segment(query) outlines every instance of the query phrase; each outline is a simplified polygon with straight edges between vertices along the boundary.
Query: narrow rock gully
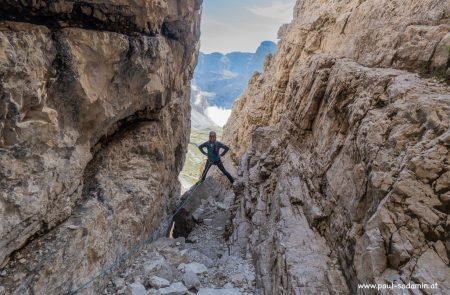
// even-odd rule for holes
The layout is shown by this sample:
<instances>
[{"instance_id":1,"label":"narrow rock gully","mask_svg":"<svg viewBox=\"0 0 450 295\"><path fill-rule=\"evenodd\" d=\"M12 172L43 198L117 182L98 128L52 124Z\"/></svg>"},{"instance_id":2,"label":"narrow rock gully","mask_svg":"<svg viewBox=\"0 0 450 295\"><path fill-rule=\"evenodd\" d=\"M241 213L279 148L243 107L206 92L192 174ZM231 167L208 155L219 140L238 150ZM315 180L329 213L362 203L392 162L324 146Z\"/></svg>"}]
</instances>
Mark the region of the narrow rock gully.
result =
<instances>
[{"instance_id":1,"label":"narrow rock gully","mask_svg":"<svg viewBox=\"0 0 450 295\"><path fill-rule=\"evenodd\" d=\"M230 208L234 200L234 194L230 187L226 188L213 178L209 178L194 189L186 193L183 197L186 202L174 219L174 225L168 237L161 238L145 246L137 256L131 261L110 280L103 294L120 294L135 295L158 294L180 295L185 294L216 295L255 294L255 279L254 268L250 258L244 258L231 254L226 240L227 229L230 224Z\"/></svg>"}]
</instances>

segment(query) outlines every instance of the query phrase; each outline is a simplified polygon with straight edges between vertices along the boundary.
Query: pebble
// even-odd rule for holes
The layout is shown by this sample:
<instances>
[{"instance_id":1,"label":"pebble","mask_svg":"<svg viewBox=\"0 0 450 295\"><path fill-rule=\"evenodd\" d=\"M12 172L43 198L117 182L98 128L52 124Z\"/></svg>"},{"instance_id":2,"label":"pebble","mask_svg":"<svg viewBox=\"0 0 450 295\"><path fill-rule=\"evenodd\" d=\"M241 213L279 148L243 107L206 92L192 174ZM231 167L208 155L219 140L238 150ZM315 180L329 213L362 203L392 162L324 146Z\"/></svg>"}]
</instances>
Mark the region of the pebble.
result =
<instances>
[{"instance_id":1,"label":"pebble","mask_svg":"<svg viewBox=\"0 0 450 295\"><path fill-rule=\"evenodd\" d=\"M170 282L167 280L163 278L156 276L151 276L148 281L150 285L151 286L157 289L158 289L170 286Z\"/></svg>"},{"instance_id":2,"label":"pebble","mask_svg":"<svg viewBox=\"0 0 450 295\"><path fill-rule=\"evenodd\" d=\"M224 211L227 210L229 208L226 204L219 202L217 203L216 204L218 209L219 207L219 209Z\"/></svg>"},{"instance_id":3,"label":"pebble","mask_svg":"<svg viewBox=\"0 0 450 295\"><path fill-rule=\"evenodd\" d=\"M188 289L180 282L176 282L178 283L175 283L166 288L159 289L159 294L164 295L183 295L187 293L188 291Z\"/></svg>"},{"instance_id":4,"label":"pebble","mask_svg":"<svg viewBox=\"0 0 450 295\"><path fill-rule=\"evenodd\" d=\"M162 265L166 264L165 263L165 258L159 255L158 257L146 262L144 266L144 268L147 273L155 271L161 269Z\"/></svg>"},{"instance_id":5,"label":"pebble","mask_svg":"<svg viewBox=\"0 0 450 295\"><path fill-rule=\"evenodd\" d=\"M189 237L189 241L191 241L193 243L198 243L199 239L199 238L195 236L190 238Z\"/></svg>"},{"instance_id":6,"label":"pebble","mask_svg":"<svg viewBox=\"0 0 450 295\"><path fill-rule=\"evenodd\" d=\"M201 217L204 212L205 211L201 208L197 208L192 214L192 216L195 221L199 221L199 223L202 219Z\"/></svg>"},{"instance_id":7,"label":"pebble","mask_svg":"<svg viewBox=\"0 0 450 295\"><path fill-rule=\"evenodd\" d=\"M237 289L233 288L223 289L205 288L201 288L197 294L198 295L241 295L241 292Z\"/></svg>"},{"instance_id":8,"label":"pebble","mask_svg":"<svg viewBox=\"0 0 450 295\"><path fill-rule=\"evenodd\" d=\"M207 267L211 267L214 265L214 261L212 259L196 250L190 249L190 250L186 252L185 256L189 259L189 262L198 262L203 264Z\"/></svg>"},{"instance_id":9,"label":"pebble","mask_svg":"<svg viewBox=\"0 0 450 295\"><path fill-rule=\"evenodd\" d=\"M114 280L114 284L116 288L120 289L125 286L125 280L122 278L117 278Z\"/></svg>"},{"instance_id":10,"label":"pebble","mask_svg":"<svg viewBox=\"0 0 450 295\"><path fill-rule=\"evenodd\" d=\"M183 275L183 281L185 285L188 289L192 289L199 290L201 284L197 274L193 273L195 272L188 271Z\"/></svg>"},{"instance_id":11,"label":"pebble","mask_svg":"<svg viewBox=\"0 0 450 295\"><path fill-rule=\"evenodd\" d=\"M26 275L25 273L18 273L14 275L13 279L15 282L20 281L27 276Z\"/></svg>"},{"instance_id":12,"label":"pebble","mask_svg":"<svg viewBox=\"0 0 450 295\"><path fill-rule=\"evenodd\" d=\"M207 274L208 272L208 270L206 266L200 263L196 262L193 262L185 265L183 270L186 272L192 272L196 274Z\"/></svg>"},{"instance_id":13,"label":"pebble","mask_svg":"<svg viewBox=\"0 0 450 295\"><path fill-rule=\"evenodd\" d=\"M136 282L128 286L127 291L126 289L126 294L129 295L147 295L147 292L145 288L141 283Z\"/></svg>"}]
</instances>

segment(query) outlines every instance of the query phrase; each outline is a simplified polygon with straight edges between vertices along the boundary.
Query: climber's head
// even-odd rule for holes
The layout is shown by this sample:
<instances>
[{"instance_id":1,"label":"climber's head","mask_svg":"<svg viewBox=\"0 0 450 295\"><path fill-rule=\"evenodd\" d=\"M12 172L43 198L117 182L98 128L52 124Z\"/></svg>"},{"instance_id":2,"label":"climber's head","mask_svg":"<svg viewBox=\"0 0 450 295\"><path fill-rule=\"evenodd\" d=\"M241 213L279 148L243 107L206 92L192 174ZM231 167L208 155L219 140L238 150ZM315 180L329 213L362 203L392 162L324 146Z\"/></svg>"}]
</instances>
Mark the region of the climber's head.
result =
<instances>
[{"instance_id":1,"label":"climber's head","mask_svg":"<svg viewBox=\"0 0 450 295\"><path fill-rule=\"evenodd\" d=\"M216 140L216 132L212 131L209 133L209 141L211 142L215 142Z\"/></svg>"}]
</instances>

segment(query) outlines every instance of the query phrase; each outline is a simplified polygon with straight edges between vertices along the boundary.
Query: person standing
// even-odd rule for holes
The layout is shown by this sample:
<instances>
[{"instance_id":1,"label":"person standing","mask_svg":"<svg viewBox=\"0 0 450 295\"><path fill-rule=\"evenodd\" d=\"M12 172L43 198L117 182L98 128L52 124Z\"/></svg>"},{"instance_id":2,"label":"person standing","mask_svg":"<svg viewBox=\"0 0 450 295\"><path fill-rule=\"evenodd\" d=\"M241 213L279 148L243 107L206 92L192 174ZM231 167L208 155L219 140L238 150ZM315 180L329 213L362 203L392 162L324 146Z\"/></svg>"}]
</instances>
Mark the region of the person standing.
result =
<instances>
[{"instance_id":1,"label":"person standing","mask_svg":"<svg viewBox=\"0 0 450 295\"><path fill-rule=\"evenodd\" d=\"M209 170L215 164L219 169L228 179L233 185L234 179L230 174L225 168L222 163L221 158L229 151L229 147L216 140L216 132L212 131L209 134L209 141L202 144L198 147L201 152L208 157L200 182L204 181ZM222 152L219 150L223 150Z\"/></svg>"}]
</instances>

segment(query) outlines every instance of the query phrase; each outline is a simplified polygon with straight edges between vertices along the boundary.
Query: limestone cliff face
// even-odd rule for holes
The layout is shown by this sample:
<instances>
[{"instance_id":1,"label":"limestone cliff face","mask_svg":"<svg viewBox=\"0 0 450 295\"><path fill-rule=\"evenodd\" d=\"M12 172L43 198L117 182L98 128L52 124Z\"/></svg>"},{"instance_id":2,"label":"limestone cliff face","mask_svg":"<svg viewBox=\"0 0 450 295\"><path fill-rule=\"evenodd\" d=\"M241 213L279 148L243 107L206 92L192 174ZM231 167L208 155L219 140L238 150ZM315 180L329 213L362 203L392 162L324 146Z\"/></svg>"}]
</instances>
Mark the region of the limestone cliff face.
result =
<instances>
[{"instance_id":1,"label":"limestone cliff face","mask_svg":"<svg viewBox=\"0 0 450 295\"><path fill-rule=\"evenodd\" d=\"M371 294L377 291L357 289L357 283L438 283L438 290L422 290L428 294L445 294L449 293L450 213L450 89L447 85L450 61L450 2L437 0L367 1L321 1L306 0L297 2L292 23L281 28L279 51L267 61L264 73L255 75L250 81L248 90L234 105L232 116L225 128L225 142L230 143L235 161L240 163L240 179L244 184L236 197L234 229L231 239L235 249L252 254L256 263L258 286L262 294ZM383 290L396 295L398 290Z\"/></svg>"},{"instance_id":2,"label":"limestone cliff face","mask_svg":"<svg viewBox=\"0 0 450 295\"><path fill-rule=\"evenodd\" d=\"M0 32L0 265L5 275L0 278L0 284L18 294L63 294L79 286L157 228L177 202L179 187L177 176L183 164L189 132L189 109L190 81L197 59L201 0L83 1L7 1L2 1Z\"/></svg>"}]
</instances>

